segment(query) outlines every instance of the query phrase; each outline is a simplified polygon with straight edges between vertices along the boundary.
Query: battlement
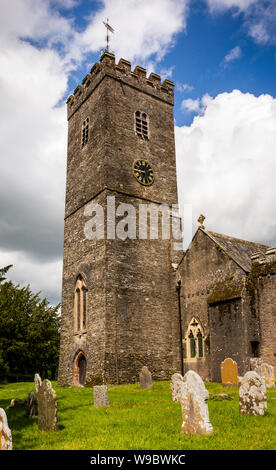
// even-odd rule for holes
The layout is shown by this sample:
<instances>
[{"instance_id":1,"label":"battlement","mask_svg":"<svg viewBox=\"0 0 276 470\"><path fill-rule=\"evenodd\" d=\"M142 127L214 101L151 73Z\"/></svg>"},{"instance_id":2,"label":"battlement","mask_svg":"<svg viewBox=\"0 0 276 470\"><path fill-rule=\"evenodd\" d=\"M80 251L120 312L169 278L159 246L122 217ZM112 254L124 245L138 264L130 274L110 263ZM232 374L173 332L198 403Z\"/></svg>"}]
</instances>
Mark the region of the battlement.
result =
<instances>
[{"instance_id":1,"label":"battlement","mask_svg":"<svg viewBox=\"0 0 276 470\"><path fill-rule=\"evenodd\" d=\"M161 84L161 77L154 73L150 73L148 77L146 69L137 65L132 72L131 67L131 62L121 58L117 64L115 62L115 55L105 51L100 58L100 63L95 63L88 74L84 78L81 85L78 85L72 94L67 98L67 103L68 119L88 97L99 84L106 75L129 86L140 90L172 105L174 101L174 83L167 79L165 79Z\"/></svg>"},{"instance_id":2,"label":"battlement","mask_svg":"<svg viewBox=\"0 0 276 470\"><path fill-rule=\"evenodd\" d=\"M273 262L271 261L276 261L276 246L268 248L265 252L258 251L251 256L251 261L255 263L263 264Z\"/></svg>"}]
</instances>

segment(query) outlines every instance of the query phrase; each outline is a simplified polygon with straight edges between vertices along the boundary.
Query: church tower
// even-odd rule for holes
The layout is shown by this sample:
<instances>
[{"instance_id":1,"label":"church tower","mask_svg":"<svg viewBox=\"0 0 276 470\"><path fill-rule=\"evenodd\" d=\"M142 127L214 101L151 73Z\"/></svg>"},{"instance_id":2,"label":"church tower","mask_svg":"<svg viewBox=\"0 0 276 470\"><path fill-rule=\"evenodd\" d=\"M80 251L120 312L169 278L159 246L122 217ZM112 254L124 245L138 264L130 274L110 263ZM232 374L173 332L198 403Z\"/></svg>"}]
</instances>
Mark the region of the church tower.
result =
<instances>
[{"instance_id":1,"label":"church tower","mask_svg":"<svg viewBox=\"0 0 276 470\"><path fill-rule=\"evenodd\" d=\"M129 383L138 381L141 368L146 364L155 380L167 379L179 367L178 317L177 296L173 270L174 256L179 257L181 252L174 253L172 233L165 237L161 233L161 222L158 233L148 233L138 217L147 206L153 209L170 208L177 203L177 193L173 113L174 85L168 80L161 81L159 76L153 73L148 76L144 68L136 66L132 72L130 62L122 59L116 64L114 55L105 50L100 60L68 99L68 143L63 272L61 338L59 374L59 385L92 385L106 383ZM124 239L120 225L125 220L123 230L128 236ZM161 221L162 211L158 213Z\"/></svg>"}]
</instances>

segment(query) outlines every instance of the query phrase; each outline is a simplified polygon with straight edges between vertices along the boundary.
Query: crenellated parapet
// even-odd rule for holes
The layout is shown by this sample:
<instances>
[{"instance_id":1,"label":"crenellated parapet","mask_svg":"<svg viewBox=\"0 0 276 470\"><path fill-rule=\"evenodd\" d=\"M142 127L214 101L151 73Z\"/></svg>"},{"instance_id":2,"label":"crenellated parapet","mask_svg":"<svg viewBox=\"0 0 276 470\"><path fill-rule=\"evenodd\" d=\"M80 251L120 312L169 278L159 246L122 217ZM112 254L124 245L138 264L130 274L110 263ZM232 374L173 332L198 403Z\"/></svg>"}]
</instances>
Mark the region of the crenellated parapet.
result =
<instances>
[{"instance_id":1,"label":"crenellated parapet","mask_svg":"<svg viewBox=\"0 0 276 470\"><path fill-rule=\"evenodd\" d=\"M72 94L67 98L67 107L68 119L90 95L103 79L107 76L111 77L121 83L142 91L161 100L173 105L174 101L174 83L166 79L161 83L161 78L158 74L150 73L148 77L146 69L140 66L136 65L133 71L132 71L130 62L121 58L117 64L115 62L115 55L106 51L105 50L100 59L100 63L95 63L88 74L84 78L81 85L78 85Z\"/></svg>"}]
</instances>

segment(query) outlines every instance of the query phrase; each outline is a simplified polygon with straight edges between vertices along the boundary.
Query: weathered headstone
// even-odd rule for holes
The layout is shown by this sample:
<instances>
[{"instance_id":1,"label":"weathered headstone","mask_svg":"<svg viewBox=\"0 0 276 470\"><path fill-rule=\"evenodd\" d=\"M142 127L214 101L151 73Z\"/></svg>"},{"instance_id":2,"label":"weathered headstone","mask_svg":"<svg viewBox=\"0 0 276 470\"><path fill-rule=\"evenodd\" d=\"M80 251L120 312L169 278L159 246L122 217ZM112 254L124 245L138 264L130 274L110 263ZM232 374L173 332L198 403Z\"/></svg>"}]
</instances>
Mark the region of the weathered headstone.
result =
<instances>
[{"instance_id":1,"label":"weathered headstone","mask_svg":"<svg viewBox=\"0 0 276 470\"><path fill-rule=\"evenodd\" d=\"M36 393L38 393L38 391L42 383L42 381L40 376L37 372L34 377L35 387L36 389Z\"/></svg>"},{"instance_id":2,"label":"weathered headstone","mask_svg":"<svg viewBox=\"0 0 276 470\"><path fill-rule=\"evenodd\" d=\"M143 366L139 374L140 384L141 388L151 388L152 386L152 377L151 373L146 366Z\"/></svg>"},{"instance_id":3,"label":"weathered headstone","mask_svg":"<svg viewBox=\"0 0 276 470\"><path fill-rule=\"evenodd\" d=\"M252 371L256 371L257 373L258 369L263 362L263 359L259 357L253 357L255 358L250 358L250 370Z\"/></svg>"},{"instance_id":4,"label":"weathered headstone","mask_svg":"<svg viewBox=\"0 0 276 470\"><path fill-rule=\"evenodd\" d=\"M100 385L98 386L94 386L93 389L93 399L94 407L107 407L109 406L108 389L106 385Z\"/></svg>"},{"instance_id":5,"label":"weathered headstone","mask_svg":"<svg viewBox=\"0 0 276 470\"><path fill-rule=\"evenodd\" d=\"M50 381L45 379L39 388L37 396L38 406L38 426L40 430L46 431L57 430L57 403L56 394L54 390Z\"/></svg>"},{"instance_id":6,"label":"weathered headstone","mask_svg":"<svg viewBox=\"0 0 276 470\"><path fill-rule=\"evenodd\" d=\"M37 394L33 392L30 392L28 396L27 405L27 416L31 418L36 417L38 414L38 407L37 398Z\"/></svg>"},{"instance_id":7,"label":"weathered headstone","mask_svg":"<svg viewBox=\"0 0 276 470\"><path fill-rule=\"evenodd\" d=\"M0 408L0 450L12 450L12 436L10 428L9 428L6 414L3 408Z\"/></svg>"},{"instance_id":8,"label":"weathered headstone","mask_svg":"<svg viewBox=\"0 0 276 470\"><path fill-rule=\"evenodd\" d=\"M262 363L258 368L256 372L263 378L265 379L266 386L269 387L274 387L275 385L274 368L273 366L266 363Z\"/></svg>"},{"instance_id":9,"label":"weathered headstone","mask_svg":"<svg viewBox=\"0 0 276 470\"><path fill-rule=\"evenodd\" d=\"M220 365L221 371L221 375L222 385L229 386L233 385L237 385L239 381L238 376L238 369L236 361L234 361L230 358L226 358Z\"/></svg>"},{"instance_id":10,"label":"weathered headstone","mask_svg":"<svg viewBox=\"0 0 276 470\"><path fill-rule=\"evenodd\" d=\"M209 414L207 402L209 394L200 376L195 371L188 371L183 378L181 374L174 374L172 377L172 381L170 385L172 393L172 397L173 401L179 401L181 405L183 423L182 421L181 433L188 434L190 433L195 435L206 434L210 434L213 432L213 428L209 420Z\"/></svg>"},{"instance_id":11,"label":"weathered headstone","mask_svg":"<svg viewBox=\"0 0 276 470\"><path fill-rule=\"evenodd\" d=\"M254 371L249 371L243 376L239 390L239 408L241 414L256 415L263 415L267 407L266 393L266 389L265 380L261 377Z\"/></svg>"}]
</instances>

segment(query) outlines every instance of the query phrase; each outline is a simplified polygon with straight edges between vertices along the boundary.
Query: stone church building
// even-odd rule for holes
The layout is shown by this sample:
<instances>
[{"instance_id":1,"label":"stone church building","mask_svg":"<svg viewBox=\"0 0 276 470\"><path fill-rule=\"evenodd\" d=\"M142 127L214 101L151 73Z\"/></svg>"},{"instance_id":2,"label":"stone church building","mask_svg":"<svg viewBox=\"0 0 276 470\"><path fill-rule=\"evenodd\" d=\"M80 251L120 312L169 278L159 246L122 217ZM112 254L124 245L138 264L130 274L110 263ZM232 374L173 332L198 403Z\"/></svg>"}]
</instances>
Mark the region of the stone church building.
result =
<instances>
[{"instance_id":1,"label":"stone church building","mask_svg":"<svg viewBox=\"0 0 276 470\"><path fill-rule=\"evenodd\" d=\"M175 249L175 241L171 231L167 237L161 236L161 230L141 236L141 224L138 220L127 237L120 236L112 215L123 216L131 210L140 214L141 208L156 210L160 228L162 214L160 208L170 209L170 223L177 223L178 216L171 209L177 205L177 192L173 111L174 97L174 84L153 73L148 76L144 68L137 66L132 71L130 62L121 58L117 64L114 55L106 51L67 101L68 111L68 142L64 240L60 359L58 385L83 385L132 383L137 381L142 367L146 365L152 373L153 380L169 379L174 372L185 372L190 369L197 371L205 380L220 381L219 363L229 356L237 361L240 375L249 370L249 358L262 357L264 361L276 366L275 326L276 304L276 249L207 231L201 223L186 253ZM99 221L95 236L91 220Z\"/></svg>"}]
</instances>

